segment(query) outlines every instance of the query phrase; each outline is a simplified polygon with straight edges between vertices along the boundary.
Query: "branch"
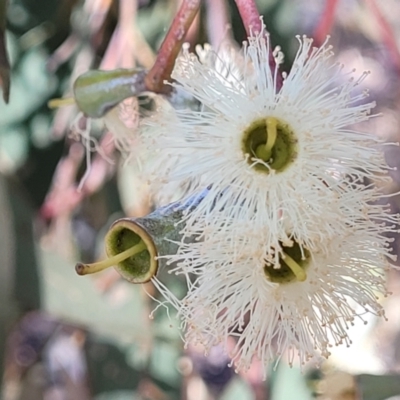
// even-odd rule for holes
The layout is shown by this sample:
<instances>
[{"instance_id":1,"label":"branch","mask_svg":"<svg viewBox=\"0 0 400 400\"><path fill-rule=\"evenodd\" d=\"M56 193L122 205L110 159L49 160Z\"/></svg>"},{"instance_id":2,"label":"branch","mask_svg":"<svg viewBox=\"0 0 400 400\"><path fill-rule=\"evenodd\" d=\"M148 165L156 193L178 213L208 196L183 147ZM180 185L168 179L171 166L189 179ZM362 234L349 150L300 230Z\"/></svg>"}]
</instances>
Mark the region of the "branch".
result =
<instances>
[{"instance_id":1,"label":"branch","mask_svg":"<svg viewBox=\"0 0 400 400\"><path fill-rule=\"evenodd\" d=\"M175 63L176 58L180 51L187 32L195 17L200 5L200 0L183 0L182 4L177 14L174 19L170 28L159 50L155 63L145 78L145 82L147 90L157 93L164 93L170 91L169 87L164 85L164 80L169 80Z\"/></svg>"},{"instance_id":2,"label":"branch","mask_svg":"<svg viewBox=\"0 0 400 400\"><path fill-rule=\"evenodd\" d=\"M400 71L400 54L395 35L392 28L379 7L375 0L366 0L366 4L370 9L373 15L377 20L384 42L387 47L393 63L397 70Z\"/></svg>"},{"instance_id":3,"label":"branch","mask_svg":"<svg viewBox=\"0 0 400 400\"><path fill-rule=\"evenodd\" d=\"M248 36L252 34L258 34L262 31L263 27L262 21L261 21L260 17L255 0L235 0L238 9Z\"/></svg>"},{"instance_id":4,"label":"branch","mask_svg":"<svg viewBox=\"0 0 400 400\"><path fill-rule=\"evenodd\" d=\"M265 34L267 34L265 27L260 17L255 0L235 0L238 9L248 36L256 35L260 33L264 30ZM273 72L277 68L275 60L273 56L272 50L270 46L269 61L270 68ZM276 88L278 92L282 86L283 82L282 76L279 72L277 75Z\"/></svg>"},{"instance_id":5,"label":"branch","mask_svg":"<svg viewBox=\"0 0 400 400\"><path fill-rule=\"evenodd\" d=\"M317 45L321 45L324 41L329 32L331 31L334 20L335 11L337 7L338 0L326 0L325 8L323 12L322 17L314 32L313 36Z\"/></svg>"},{"instance_id":6,"label":"branch","mask_svg":"<svg viewBox=\"0 0 400 400\"><path fill-rule=\"evenodd\" d=\"M208 36L210 43L213 48L218 49L225 38L231 40L231 32L229 29L229 37L227 34L230 23L228 8L225 0L207 0L207 30Z\"/></svg>"}]
</instances>

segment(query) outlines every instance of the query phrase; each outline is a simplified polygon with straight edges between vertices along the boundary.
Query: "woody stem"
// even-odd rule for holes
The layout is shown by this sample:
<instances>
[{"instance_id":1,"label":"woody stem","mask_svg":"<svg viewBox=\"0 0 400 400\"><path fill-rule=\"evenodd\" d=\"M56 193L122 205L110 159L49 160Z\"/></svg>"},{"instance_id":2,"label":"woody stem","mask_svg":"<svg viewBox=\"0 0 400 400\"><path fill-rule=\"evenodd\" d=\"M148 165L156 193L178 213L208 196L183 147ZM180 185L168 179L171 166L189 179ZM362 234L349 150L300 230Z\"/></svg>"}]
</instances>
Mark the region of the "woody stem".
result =
<instances>
[{"instance_id":1,"label":"woody stem","mask_svg":"<svg viewBox=\"0 0 400 400\"><path fill-rule=\"evenodd\" d=\"M254 0L235 0L238 9L243 22L244 26L246 30L247 36L256 35L262 32L264 27L257 8L256 1ZM276 63L271 49L270 48L269 57L269 64L271 71L275 71L276 67ZM277 70L276 81L276 91L278 92L282 86L283 82L282 76ZM264 30L265 35L268 33Z\"/></svg>"},{"instance_id":2,"label":"woody stem","mask_svg":"<svg viewBox=\"0 0 400 400\"><path fill-rule=\"evenodd\" d=\"M169 87L164 85L164 81L170 79L176 58L181 48L187 32L195 17L200 5L200 0L183 0L180 9L175 17L169 30L159 50L155 63L148 73L145 79L146 87L149 90L158 93L165 93L169 91Z\"/></svg>"}]
</instances>

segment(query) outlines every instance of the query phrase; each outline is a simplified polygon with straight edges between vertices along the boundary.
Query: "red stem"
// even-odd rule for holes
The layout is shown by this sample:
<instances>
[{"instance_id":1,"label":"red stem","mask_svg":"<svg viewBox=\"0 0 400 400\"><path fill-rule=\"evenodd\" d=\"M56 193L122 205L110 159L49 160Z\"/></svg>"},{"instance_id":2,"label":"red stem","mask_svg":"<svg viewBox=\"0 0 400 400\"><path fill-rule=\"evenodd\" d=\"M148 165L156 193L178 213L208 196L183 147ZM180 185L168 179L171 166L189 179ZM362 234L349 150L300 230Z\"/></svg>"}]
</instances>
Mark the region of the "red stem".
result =
<instances>
[{"instance_id":1,"label":"red stem","mask_svg":"<svg viewBox=\"0 0 400 400\"><path fill-rule=\"evenodd\" d=\"M248 36L260 33L262 31L263 27L257 7L255 0L235 0L238 9L245 27Z\"/></svg>"},{"instance_id":2,"label":"red stem","mask_svg":"<svg viewBox=\"0 0 400 400\"><path fill-rule=\"evenodd\" d=\"M176 58L180 50L186 34L196 15L200 5L200 0L183 0L180 8L172 23L172 24L159 50L155 63L145 78L146 89L158 93L164 93L169 91L169 87L164 84L164 80L169 80L173 69Z\"/></svg>"},{"instance_id":3,"label":"red stem","mask_svg":"<svg viewBox=\"0 0 400 400\"><path fill-rule=\"evenodd\" d=\"M209 41L212 47L217 49L225 39L232 40L231 31L229 26L230 22L227 4L225 0L206 0L207 8L207 30Z\"/></svg>"},{"instance_id":4,"label":"red stem","mask_svg":"<svg viewBox=\"0 0 400 400\"><path fill-rule=\"evenodd\" d=\"M400 71L400 54L396 39L393 30L388 22L382 13L377 3L373 0L366 0L367 5L370 7L372 13L377 20L381 30L383 36L383 40L387 47L391 56L393 64L395 65L398 71Z\"/></svg>"},{"instance_id":5,"label":"red stem","mask_svg":"<svg viewBox=\"0 0 400 400\"><path fill-rule=\"evenodd\" d=\"M259 34L263 30L264 26L259 14L255 0L235 0L238 9L248 36L253 35L253 36ZM271 47L270 46L269 60L269 64L271 71L275 71L276 65L275 60L273 56ZM277 74L276 89L278 92L282 86L283 82L282 76L280 73ZM264 30L265 34L267 34L266 28Z\"/></svg>"},{"instance_id":6,"label":"red stem","mask_svg":"<svg viewBox=\"0 0 400 400\"><path fill-rule=\"evenodd\" d=\"M314 32L313 36L315 40L315 44L318 46L322 44L330 31L331 31L334 20L335 11L339 0L326 0L325 8L321 18Z\"/></svg>"}]
</instances>

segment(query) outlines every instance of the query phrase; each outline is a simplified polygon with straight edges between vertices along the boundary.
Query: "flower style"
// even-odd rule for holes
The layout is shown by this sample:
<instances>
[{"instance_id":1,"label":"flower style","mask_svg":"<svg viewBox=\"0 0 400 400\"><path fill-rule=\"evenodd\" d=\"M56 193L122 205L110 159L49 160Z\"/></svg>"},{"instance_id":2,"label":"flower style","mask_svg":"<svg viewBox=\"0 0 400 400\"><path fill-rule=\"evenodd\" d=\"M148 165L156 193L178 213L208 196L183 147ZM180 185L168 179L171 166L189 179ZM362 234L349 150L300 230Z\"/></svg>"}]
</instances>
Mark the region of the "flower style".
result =
<instances>
[{"instance_id":1,"label":"flower style","mask_svg":"<svg viewBox=\"0 0 400 400\"><path fill-rule=\"evenodd\" d=\"M389 240L381 234L385 229L379 225L366 221L345 237L333 239L329 245L329 253L303 251L295 242L289 247L283 246L283 252L277 264L274 259L264 253L258 234L250 229L241 237L232 241L223 231L213 235L212 240L181 246L180 254L170 258L170 262L178 260L178 264L171 272L185 275L189 282L188 295L178 304L175 297L165 288L161 288L163 293L180 312L187 329L186 342L203 344L208 352L216 343L224 343L237 370L245 370L250 367L253 357L257 357L263 362L265 375L270 362L286 356L291 365L297 356L302 364L312 359L317 360L329 356L329 348L335 345L351 345L347 330L357 318L365 322L363 315L368 312L384 317L384 310L377 300L387 294L385 287L385 273L390 266L386 259L389 255ZM229 336L236 338L236 346L229 351Z\"/></svg>"},{"instance_id":2,"label":"flower style","mask_svg":"<svg viewBox=\"0 0 400 400\"><path fill-rule=\"evenodd\" d=\"M184 198L209 187L209 193L196 210L185 217L185 229L188 235L222 225L223 220L246 221L268 241L264 248L279 247L279 242L290 242L293 238L302 246L310 247L326 238L341 235L363 215L368 212L368 203L378 197L376 188L364 185L367 180L388 180L386 165L376 135L355 131L348 126L367 120L374 103L362 103L367 93L353 94L353 90L368 74L364 73L356 80L352 74L343 74L342 67L331 62L332 52L326 42L320 49L312 48L312 39L299 38L300 46L291 70L280 89L276 87L278 70L271 70L268 63L270 44L263 33L249 38L249 43L245 46L242 58L237 53L227 65L216 56L218 66L210 66L210 57L197 57L186 49L178 59L172 76L176 82L171 84L178 90L194 97L199 103L198 109L177 109L174 113L161 110L141 122L141 135L144 158L155 156L168 167L160 169L144 163L144 173L155 193L165 193L170 186L182 185ZM279 52L275 52L278 65L282 58ZM230 234L235 235L235 227L231 225Z\"/></svg>"}]
</instances>

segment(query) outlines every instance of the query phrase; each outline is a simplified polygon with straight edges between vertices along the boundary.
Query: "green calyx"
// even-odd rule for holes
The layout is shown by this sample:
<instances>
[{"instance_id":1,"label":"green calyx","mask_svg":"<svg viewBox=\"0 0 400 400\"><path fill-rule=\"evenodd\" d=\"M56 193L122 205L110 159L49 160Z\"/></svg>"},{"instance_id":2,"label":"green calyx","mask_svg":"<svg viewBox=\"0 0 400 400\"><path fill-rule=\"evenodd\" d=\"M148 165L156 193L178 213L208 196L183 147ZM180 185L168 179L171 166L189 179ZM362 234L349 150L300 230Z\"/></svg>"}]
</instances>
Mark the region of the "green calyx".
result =
<instances>
[{"instance_id":1,"label":"green calyx","mask_svg":"<svg viewBox=\"0 0 400 400\"><path fill-rule=\"evenodd\" d=\"M166 268L169 264L165 256L176 254L182 237L180 222L182 221L184 211L196 206L202 197L197 195L196 199L182 204L178 202L158 209L146 216L138 218L121 218L114 222L105 236L105 247L107 255L106 259L98 262L87 264L81 262L76 264L76 272L80 275L85 275L97 273L113 266L123 278L132 283L144 283L150 281L157 273L160 266ZM196 240L196 237L185 238L185 242L189 243Z\"/></svg>"},{"instance_id":2,"label":"green calyx","mask_svg":"<svg viewBox=\"0 0 400 400\"><path fill-rule=\"evenodd\" d=\"M135 223L127 219L122 219L115 222L107 234L105 241L107 255L111 258L127 251L131 250L131 254L126 258L116 264L116 268L123 278L133 283L143 283L148 281L156 274L158 267L158 263L156 259L157 254L157 250L151 238L145 230Z\"/></svg>"},{"instance_id":3,"label":"green calyx","mask_svg":"<svg viewBox=\"0 0 400 400\"><path fill-rule=\"evenodd\" d=\"M123 278L133 283L144 283L148 281L157 273L158 263L156 258L157 254L157 249L151 237L146 230L134 221L127 219L120 219L115 222L107 233L105 240L106 253L108 257L105 260L90 264L76 263L76 272L81 275L93 274L114 266Z\"/></svg>"},{"instance_id":4,"label":"green calyx","mask_svg":"<svg viewBox=\"0 0 400 400\"><path fill-rule=\"evenodd\" d=\"M283 251L281 256L279 258L279 267L275 269L273 265L268 265L264 266L264 271L267 278L270 282L283 284L297 281L302 282L307 279L306 271L309 265L311 259L309 251L303 248L303 253L299 244L295 242L291 247L282 246Z\"/></svg>"},{"instance_id":5,"label":"green calyx","mask_svg":"<svg viewBox=\"0 0 400 400\"><path fill-rule=\"evenodd\" d=\"M243 135L242 148L245 155L247 155L248 163L256 170L261 172L268 173L272 170L276 172L282 172L294 161L297 155L297 140L292 130L289 125L273 117L267 117L267 118L254 121L246 130Z\"/></svg>"}]
</instances>

